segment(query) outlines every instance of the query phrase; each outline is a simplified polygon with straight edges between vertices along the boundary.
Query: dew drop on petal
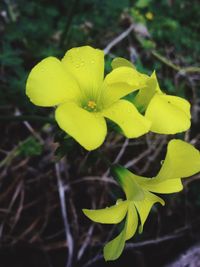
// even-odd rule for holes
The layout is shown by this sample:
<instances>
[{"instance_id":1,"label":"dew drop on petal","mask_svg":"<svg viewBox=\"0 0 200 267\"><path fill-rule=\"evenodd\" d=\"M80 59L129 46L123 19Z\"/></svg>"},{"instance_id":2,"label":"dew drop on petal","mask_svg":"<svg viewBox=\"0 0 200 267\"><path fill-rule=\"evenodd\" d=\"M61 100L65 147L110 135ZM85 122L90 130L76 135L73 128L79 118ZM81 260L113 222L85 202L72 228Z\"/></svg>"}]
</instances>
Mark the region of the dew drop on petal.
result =
<instances>
[{"instance_id":1,"label":"dew drop on petal","mask_svg":"<svg viewBox=\"0 0 200 267\"><path fill-rule=\"evenodd\" d=\"M80 64L80 66L84 66L84 61L82 60Z\"/></svg>"}]
</instances>

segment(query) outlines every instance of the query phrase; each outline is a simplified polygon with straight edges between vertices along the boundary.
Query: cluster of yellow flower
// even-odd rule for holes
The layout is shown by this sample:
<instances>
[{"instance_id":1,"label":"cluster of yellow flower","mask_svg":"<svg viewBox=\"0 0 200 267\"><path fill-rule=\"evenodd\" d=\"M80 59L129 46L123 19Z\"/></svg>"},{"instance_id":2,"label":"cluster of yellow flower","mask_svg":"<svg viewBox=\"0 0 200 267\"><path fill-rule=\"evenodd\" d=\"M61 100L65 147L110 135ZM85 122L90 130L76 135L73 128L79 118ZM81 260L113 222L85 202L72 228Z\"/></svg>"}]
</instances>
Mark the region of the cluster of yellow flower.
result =
<instances>
[{"instance_id":1,"label":"cluster of yellow flower","mask_svg":"<svg viewBox=\"0 0 200 267\"><path fill-rule=\"evenodd\" d=\"M112 62L112 70L104 79L104 55L103 51L87 46L70 49L61 61L53 57L48 57L36 65L31 71L27 81L26 93L32 102L36 105L45 107L56 106L55 118L60 128L71 136L87 150L93 150L99 147L103 142L107 133L106 118L110 119L120 127L124 135L128 138L136 138L145 134L150 131L161 134L175 134L185 131L190 128L190 103L182 98L163 93L159 86L155 72L150 76L138 72L132 63L122 58L115 58ZM109 208L98 210L83 210L86 216L95 222L117 224L125 218L124 228L120 234L106 245L104 249L104 256L106 260L116 260L122 252L126 240L130 239L135 233L138 226L138 213L141 224L139 229L141 233L145 221L154 203L159 202L164 206L164 201L152 193L173 193L182 190L181 178L190 176L200 171L200 153L192 146L183 141L174 139L168 143L167 155L157 176L153 178L140 177L120 166L111 167L114 176L125 192L126 200L118 200L116 204ZM138 92L132 102L123 98L136 90Z\"/></svg>"}]
</instances>

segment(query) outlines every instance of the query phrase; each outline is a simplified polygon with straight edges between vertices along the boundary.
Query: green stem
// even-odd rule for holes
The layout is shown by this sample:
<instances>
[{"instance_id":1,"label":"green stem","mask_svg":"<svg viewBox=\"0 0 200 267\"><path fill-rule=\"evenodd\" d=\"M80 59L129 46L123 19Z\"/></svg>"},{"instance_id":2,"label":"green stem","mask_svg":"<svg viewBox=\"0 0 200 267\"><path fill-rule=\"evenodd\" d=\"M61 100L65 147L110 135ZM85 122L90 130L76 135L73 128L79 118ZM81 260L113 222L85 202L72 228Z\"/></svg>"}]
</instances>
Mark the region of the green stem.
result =
<instances>
[{"instance_id":1,"label":"green stem","mask_svg":"<svg viewBox=\"0 0 200 267\"><path fill-rule=\"evenodd\" d=\"M74 16L74 12L78 4L79 0L74 0L71 6L71 9L69 11L67 16L68 18L66 25L61 37L60 42L60 46L61 48L64 44L66 40L69 30L70 27Z\"/></svg>"},{"instance_id":2,"label":"green stem","mask_svg":"<svg viewBox=\"0 0 200 267\"><path fill-rule=\"evenodd\" d=\"M7 12L11 22L14 23L16 22L16 16L13 10L12 3L11 5L10 0L4 0L6 6Z\"/></svg>"},{"instance_id":3,"label":"green stem","mask_svg":"<svg viewBox=\"0 0 200 267\"><path fill-rule=\"evenodd\" d=\"M175 64L171 61L165 57L159 54L157 51L153 50L152 52L151 50L152 55L155 57L163 63L175 70L179 72L186 73L193 73L195 72L200 73L200 68L198 67L188 66L190 67L182 67L178 65Z\"/></svg>"}]
</instances>

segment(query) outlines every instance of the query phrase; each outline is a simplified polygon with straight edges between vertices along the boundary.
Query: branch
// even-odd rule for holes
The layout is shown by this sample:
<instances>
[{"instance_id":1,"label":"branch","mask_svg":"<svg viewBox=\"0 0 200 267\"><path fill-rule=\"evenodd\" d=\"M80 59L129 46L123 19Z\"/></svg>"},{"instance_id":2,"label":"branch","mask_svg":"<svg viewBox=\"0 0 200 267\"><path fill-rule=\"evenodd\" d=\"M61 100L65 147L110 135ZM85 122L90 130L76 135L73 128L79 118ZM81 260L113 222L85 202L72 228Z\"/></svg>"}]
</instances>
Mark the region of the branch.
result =
<instances>
[{"instance_id":1,"label":"branch","mask_svg":"<svg viewBox=\"0 0 200 267\"><path fill-rule=\"evenodd\" d=\"M156 58L166 65L179 72L184 74L187 73L200 73L200 67L195 67L191 66L187 67L182 67L178 65L175 64L171 61L154 50L150 52L152 53L151 54Z\"/></svg>"},{"instance_id":2,"label":"branch","mask_svg":"<svg viewBox=\"0 0 200 267\"><path fill-rule=\"evenodd\" d=\"M134 24L131 24L128 29L121 33L120 35L115 38L108 44L104 50L104 54L107 55L113 47L119 43L129 35L134 28L135 27Z\"/></svg>"},{"instance_id":3,"label":"branch","mask_svg":"<svg viewBox=\"0 0 200 267\"><path fill-rule=\"evenodd\" d=\"M68 247L68 256L67 260L66 267L72 267L73 262L73 258L74 242L71 233L69 225L67 211L65 195L65 189L60 173L60 164L56 162L55 166L57 181L59 195L61 207L61 210L64 224L65 230L66 239Z\"/></svg>"}]
</instances>

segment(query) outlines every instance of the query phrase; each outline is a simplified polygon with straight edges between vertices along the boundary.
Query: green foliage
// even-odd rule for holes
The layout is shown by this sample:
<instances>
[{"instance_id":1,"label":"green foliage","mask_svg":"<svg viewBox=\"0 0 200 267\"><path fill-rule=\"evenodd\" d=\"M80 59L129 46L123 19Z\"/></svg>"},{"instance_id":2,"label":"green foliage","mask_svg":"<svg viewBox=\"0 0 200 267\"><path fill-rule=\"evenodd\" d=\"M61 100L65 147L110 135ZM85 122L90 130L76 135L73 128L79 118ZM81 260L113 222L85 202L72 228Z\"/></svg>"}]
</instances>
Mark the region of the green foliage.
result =
<instances>
[{"instance_id":1,"label":"green foliage","mask_svg":"<svg viewBox=\"0 0 200 267\"><path fill-rule=\"evenodd\" d=\"M138 0L136 3L136 7L139 8L143 8L148 7L149 3L150 5L151 0Z\"/></svg>"},{"instance_id":2,"label":"green foliage","mask_svg":"<svg viewBox=\"0 0 200 267\"><path fill-rule=\"evenodd\" d=\"M19 155L26 156L24 157L31 156L36 156L41 154L43 150L42 145L33 137L29 137L28 139L19 145L18 150Z\"/></svg>"},{"instance_id":3,"label":"green foliage","mask_svg":"<svg viewBox=\"0 0 200 267\"><path fill-rule=\"evenodd\" d=\"M2 23L0 30L1 37L0 44L0 67L3 72L0 76L1 85L2 89L0 93L1 98L0 104L7 104L18 105L27 112L35 113L37 112L24 96L25 85L27 74L34 64L43 58L50 55L61 57L68 48L85 44L89 44L97 47L104 48L109 41L119 32L123 30L123 26L125 22L121 17L125 10L129 12L135 21L146 25L151 35L151 40L144 38L140 40L142 49L148 51L157 47L162 52L165 54L165 49L170 47L174 51L173 55L181 58L182 64L195 64L194 60L199 60L200 51L199 42L199 37L200 27L198 22L200 15L200 11L198 1L193 1L192 5L187 1L178 0L171 3L165 0L159 1L151 0L139 0L132 4L129 0L122 1L108 0L86 0L82 1L76 0L58 1L60 2L31 0L27 2L26 0L19 0L17 1L2 1L0 4L0 10L6 13L5 17L1 17ZM138 56L136 62L139 69L147 68L148 64ZM126 47L119 49L118 54L122 56L127 56ZM157 69L161 68L157 61L152 59L151 64ZM148 20L145 16L146 12L150 12L154 15L152 20ZM106 71L110 70L110 57L106 63Z\"/></svg>"}]
</instances>

